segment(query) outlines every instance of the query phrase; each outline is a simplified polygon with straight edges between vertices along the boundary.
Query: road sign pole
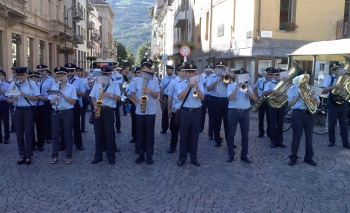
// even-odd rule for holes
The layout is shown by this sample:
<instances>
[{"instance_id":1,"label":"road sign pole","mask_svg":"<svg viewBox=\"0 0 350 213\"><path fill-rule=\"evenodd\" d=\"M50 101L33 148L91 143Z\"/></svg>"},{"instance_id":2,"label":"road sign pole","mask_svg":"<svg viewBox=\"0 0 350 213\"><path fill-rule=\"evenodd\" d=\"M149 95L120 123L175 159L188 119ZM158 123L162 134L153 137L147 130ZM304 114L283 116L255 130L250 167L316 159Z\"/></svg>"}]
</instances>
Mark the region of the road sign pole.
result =
<instances>
[{"instance_id":1,"label":"road sign pole","mask_svg":"<svg viewBox=\"0 0 350 213\"><path fill-rule=\"evenodd\" d=\"M187 56L184 56L184 62L187 62Z\"/></svg>"}]
</instances>

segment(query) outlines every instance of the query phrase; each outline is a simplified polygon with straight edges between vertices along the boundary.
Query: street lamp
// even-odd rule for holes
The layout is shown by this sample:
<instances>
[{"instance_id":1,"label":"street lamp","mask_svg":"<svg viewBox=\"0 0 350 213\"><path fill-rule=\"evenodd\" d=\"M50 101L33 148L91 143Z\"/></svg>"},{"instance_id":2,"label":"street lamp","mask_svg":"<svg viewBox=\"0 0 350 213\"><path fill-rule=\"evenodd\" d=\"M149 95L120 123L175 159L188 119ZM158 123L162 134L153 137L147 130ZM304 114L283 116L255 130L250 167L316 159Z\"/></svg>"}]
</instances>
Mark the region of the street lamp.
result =
<instances>
[{"instance_id":1,"label":"street lamp","mask_svg":"<svg viewBox=\"0 0 350 213\"><path fill-rule=\"evenodd\" d=\"M68 17L68 13L71 9L74 13L74 17L72 14L72 20L77 19L76 22L79 22L80 18L81 20L82 14L83 14L81 9L77 6L74 6L70 7L67 11L66 6L64 6L64 31L65 35L64 42L64 48L65 64L68 63L67 45L67 35Z\"/></svg>"}]
</instances>

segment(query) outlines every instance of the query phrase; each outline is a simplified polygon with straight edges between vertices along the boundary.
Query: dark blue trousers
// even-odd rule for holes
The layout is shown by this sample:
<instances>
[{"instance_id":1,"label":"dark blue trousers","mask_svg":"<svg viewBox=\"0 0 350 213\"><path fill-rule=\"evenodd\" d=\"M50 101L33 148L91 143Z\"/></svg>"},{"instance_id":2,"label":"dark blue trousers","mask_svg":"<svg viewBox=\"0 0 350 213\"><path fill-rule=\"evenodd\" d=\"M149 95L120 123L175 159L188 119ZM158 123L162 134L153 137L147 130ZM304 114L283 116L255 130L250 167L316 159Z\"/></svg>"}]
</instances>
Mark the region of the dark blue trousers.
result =
<instances>
[{"instance_id":1,"label":"dark blue trousers","mask_svg":"<svg viewBox=\"0 0 350 213\"><path fill-rule=\"evenodd\" d=\"M220 135L221 129L221 124L223 121L224 126L225 138L227 140L227 126L228 120L227 122L228 116L228 106L229 100L225 97L215 98L217 97L211 97L211 111L213 118L214 122L213 125L214 135L214 139L217 144L221 144L222 140Z\"/></svg>"},{"instance_id":2,"label":"dark blue trousers","mask_svg":"<svg viewBox=\"0 0 350 213\"><path fill-rule=\"evenodd\" d=\"M137 133L136 142L137 151L139 155L144 157L145 152L147 156L147 157L151 157L153 155L154 151L154 141L155 121L156 115L137 115L136 113L136 129Z\"/></svg>"},{"instance_id":3,"label":"dark blue trousers","mask_svg":"<svg viewBox=\"0 0 350 213\"><path fill-rule=\"evenodd\" d=\"M249 111L239 112L237 110L233 109L229 109L228 112L228 138L227 142L228 152L229 157L234 157L234 139L236 132L237 128L237 124L239 123L241 131L241 138L242 136L241 143L242 148L241 153L241 157L247 157L248 151L248 140L249 124L250 120Z\"/></svg>"},{"instance_id":4,"label":"dark blue trousers","mask_svg":"<svg viewBox=\"0 0 350 213\"><path fill-rule=\"evenodd\" d=\"M74 119L73 114L73 110L71 109L72 110L67 110L59 112L54 113L54 111L53 110L51 118L53 133L53 143L52 154L52 158L57 158L59 155L58 150L59 152L61 137L61 127L64 137L66 152L66 158L72 158L73 136L72 132L73 130L73 123Z\"/></svg>"},{"instance_id":5,"label":"dark blue trousers","mask_svg":"<svg viewBox=\"0 0 350 213\"><path fill-rule=\"evenodd\" d=\"M276 109L271 107L269 108L270 112L270 141L272 145L283 144L283 131L284 121L285 111L286 106L285 105L280 108Z\"/></svg>"},{"instance_id":6,"label":"dark blue trousers","mask_svg":"<svg viewBox=\"0 0 350 213\"><path fill-rule=\"evenodd\" d=\"M34 114L32 108L33 107L27 107L23 108L21 107L17 107L14 113L13 119L15 128L16 130L17 142L19 150L19 154L21 157L25 157L30 158L33 156L33 144L34 122Z\"/></svg>"},{"instance_id":7,"label":"dark blue trousers","mask_svg":"<svg viewBox=\"0 0 350 213\"><path fill-rule=\"evenodd\" d=\"M5 101L0 101L0 142L9 140L10 136L9 127L9 112L10 114L9 108L9 104ZM4 131L2 131L2 123L3 125ZM3 138L3 134L4 132L4 136Z\"/></svg>"},{"instance_id":8,"label":"dark blue trousers","mask_svg":"<svg viewBox=\"0 0 350 213\"><path fill-rule=\"evenodd\" d=\"M341 139L342 139L343 146L347 146L349 144L348 137L348 133L346 121L347 117L347 105L346 103L339 105L338 105L334 103L330 100L328 98L327 108L328 106L328 130L329 142L334 144L336 142L335 133L335 127L338 119L339 122Z\"/></svg>"},{"instance_id":9,"label":"dark blue trousers","mask_svg":"<svg viewBox=\"0 0 350 213\"><path fill-rule=\"evenodd\" d=\"M270 114L269 107L267 101L265 101L260 107L258 111L259 125L259 135L264 135L265 132L264 127L264 120L265 114L266 112L267 126L266 132L269 137L270 133Z\"/></svg>"},{"instance_id":10,"label":"dark blue trousers","mask_svg":"<svg viewBox=\"0 0 350 213\"><path fill-rule=\"evenodd\" d=\"M205 95L205 97L203 101L202 100L201 113L201 128L199 129L203 130L204 129L206 114L208 108L208 115L209 113L209 107L208 107L209 105L210 95ZM213 131L212 129L211 131Z\"/></svg>"},{"instance_id":11,"label":"dark blue trousers","mask_svg":"<svg viewBox=\"0 0 350 213\"><path fill-rule=\"evenodd\" d=\"M179 126L175 124L174 120L175 122L176 113L172 112L172 115L170 120L170 124L171 138L170 149L176 150L177 145L178 141L179 130Z\"/></svg>"}]
</instances>

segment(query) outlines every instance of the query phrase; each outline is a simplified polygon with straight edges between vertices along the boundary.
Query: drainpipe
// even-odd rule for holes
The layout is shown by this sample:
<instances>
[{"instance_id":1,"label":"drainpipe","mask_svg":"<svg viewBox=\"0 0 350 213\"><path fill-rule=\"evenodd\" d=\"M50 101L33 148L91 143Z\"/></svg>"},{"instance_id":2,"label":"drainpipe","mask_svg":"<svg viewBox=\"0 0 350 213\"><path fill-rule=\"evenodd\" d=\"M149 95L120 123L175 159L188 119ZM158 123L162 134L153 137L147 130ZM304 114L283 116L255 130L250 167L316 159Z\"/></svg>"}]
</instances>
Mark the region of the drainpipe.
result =
<instances>
[{"instance_id":1,"label":"drainpipe","mask_svg":"<svg viewBox=\"0 0 350 213\"><path fill-rule=\"evenodd\" d=\"M261 34L260 22L261 16L261 0L258 0L258 23L257 30L258 34L256 40L256 42L259 42Z\"/></svg>"},{"instance_id":2,"label":"drainpipe","mask_svg":"<svg viewBox=\"0 0 350 213\"><path fill-rule=\"evenodd\" d=\"M210 28L209 43L209 58L211 58L212 54L211 56L212 48L212 28L213 24L212 21L213 17L212 19L213 15L213 0L211 0L210 16Z\"/></svg>"}]
</instances>

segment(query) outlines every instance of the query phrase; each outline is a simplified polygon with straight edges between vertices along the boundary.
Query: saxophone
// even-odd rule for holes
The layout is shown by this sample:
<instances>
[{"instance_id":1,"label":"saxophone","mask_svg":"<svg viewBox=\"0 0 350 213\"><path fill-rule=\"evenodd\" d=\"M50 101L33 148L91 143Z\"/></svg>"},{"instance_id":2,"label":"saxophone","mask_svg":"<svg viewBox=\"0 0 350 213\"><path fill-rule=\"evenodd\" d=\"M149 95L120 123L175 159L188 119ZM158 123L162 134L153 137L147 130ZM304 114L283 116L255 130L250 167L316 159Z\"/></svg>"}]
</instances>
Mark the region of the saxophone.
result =
<instances>
[{"instance_id":1,"label":"saxophone","mask_svg":"<svg viewBox=\"0 0 350 213\"><path fill-rule=\"evenodd\" d=\"M99 89L99 93L98 98L96 101L95 116L95 118L99 118L101 116L102 100L102 95L104 87L104 84L102 83Z\"/></svg>"},{"instance_id":2,"label":"saxophone","mask_svg":"<svg viewBox=\"0 0 350 213\"><path fill-rule=\"evenodd\" d=\"M146 78L144 78L143 81L142 91L141 102L140 106L141 108L141 112L144 113L146 112L147 103L148 99L148 97L145 91L146 85Z\"/></svg>"},{"instance_id":3,"label":"saxophone","mask_svg":"<svg viewBox=\"0 0 350 213\"><path fill-rule=\"evenodd\" d=\"M298 72L302 70L302 68L295 62L293 62L293 65L289 72L287 79L289 80L285 81L282 81L284 80L279 81L273 90L277 90L281 92L281 94L279 95L272 93L271 94L267 96L268 104L271 108L280 108L286 104L288 100L288 95L286 94L288 90L292 84L288 82L291 81L298 73Z\"/></svg>"},{"instance_id":4,"label":"saxophone","mask_svg":"<svg viewBox=\"0 0 350 213\"><path fill-rule=\"evenodd\" d=\"M304 74L302 78L299 83L298 93L303 100L308 109L311 114L315 114L317 110L318 105L316 101L311 101L310 98L312 94L308 92L310 87L307 82L308 78L309 80L309 76L308 74Z\"/></svg>"}]
</instances>

